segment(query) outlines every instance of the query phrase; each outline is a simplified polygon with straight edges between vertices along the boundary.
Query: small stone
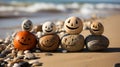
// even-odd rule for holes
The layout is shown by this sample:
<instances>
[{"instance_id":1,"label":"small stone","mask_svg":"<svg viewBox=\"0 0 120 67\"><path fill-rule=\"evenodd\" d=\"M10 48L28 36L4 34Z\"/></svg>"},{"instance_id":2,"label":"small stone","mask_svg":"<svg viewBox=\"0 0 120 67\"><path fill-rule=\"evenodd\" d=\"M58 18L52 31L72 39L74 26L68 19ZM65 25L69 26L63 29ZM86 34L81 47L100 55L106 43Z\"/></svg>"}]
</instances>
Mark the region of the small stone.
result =
<instances>
[{"instance_id":1,"label":"small stone","mask_svg":"<svg viewBox=\"0 0 120 67\"><path fill-rule=\"evenodd\" d=\"M39 62L39 60L33 60L28 62L30 63L28 64L32 64L32 66L42 66L43 63Z\"/></svg>"},{"instance_id":2,"label":"small stone","mask_svg":"<svg viewBox=\"0 0 120 67\"><path fill-rule=\"evenodd\" d=\"M62 53L67 53L69 51L65 50L62 50Z\"/></svg>"},{"instance_id":3,"label":"small stone","mask_svg":"<svg viewBox=\"0 0 120 67\"><path fill-rule=\"evenodd\" d=\"M38 36L36 37L39 38L42 36L42 32L38 31L40 32L38 32L34 35Z\"/></svg>"},{"instance_id":4,"label":"small stone","mask_svg":"<svg viewBox=\"0 0 120 67\"><path fill-rule=\"evenodd\" d=\"M18 50L17 56L22 56L24 54L22 50L20 50L19 52Z\"/></svg>"},{"instance_id":5,"label":"small stone","mask_svg":"<svg viewBox=\"0 0 120 67\"><path fill-rule=\"evenodd\" d=\"M22 56L17 56L18 59L23 59L24 57L24 55L20 55Z\"/></svg>"},{"instance_id":6,"label":"small stone","mask_svg":"<svg viewBox=\"0 0 120 67\"><path fill-rule=\"evenodd\" d=\"M106 49L109 45L109 39L106 37L102 35L91 35L87 36L85 40L86 48L90 51L95 51L102 50Z\"/></svg>"},{"instance_id":7,"label":"small stone","mask_svg":"<svg viewBox=\"0 0 120 67\"><path fill-rule=\"evenodd\" d=\"M4 42L5 44L9 44L11 42L10 39L12 37L9 36L7 37L6 37Z\"/></svg>"},{"instance_id":8,"label":"small stone","mask_svg":"<svg viewBox=\"0 0 120 67\"><path fill-rule=\"evenodd\" d=\"M16 63L11 67L20 67L20 64Z\"/></svg>"},{"instance_id":9,"label":"small stone","mask_svg":"<svg viewBox=\"0 0 120 67\"><path fill-rule=\"evenodd\" d=\"M43 63L37 62L32 64L33 67L36 66L42 66Z\"/></svg>"},{"instance_id":10,"label":"small stone","mask_svg":"<svg viewBox=\"0 0 120 67\"><path fill-rule=\"evenodd\" d=\"M31 65L27 62L20 62L19 65L21 67L31 67Z\"/></svg>"},{"instance_id":11,"label":"small stone","mask_svg":"<svg viewBox=\"0 0 120 67\"><path fill-rule=\"evenodd\" d=\"M24 54L29 53L31 53L30 50L26 50L25 49Z\"/></svg>"},{"instance_id":12,"label":"small stone","mask_svg":"<svg viewBox=\"0 0 120 67\"><path fill-rule=\"evenodd\" d=\"M4 41L4 39L0 39L0 43L1 45Z\"/></svg>"},{"instance_id":13,"label":"small stone","mask_svg":"<svg viewBox=\"0 0 120 67\"><path fill-rule=\"evenodd\" d=\"M35 50L36 53L40 53L42 51L38 50Z\"/></svg>"},{"instance_id":14,"label":"small stone","mask_svg":"<svg viewBox=\"0 0 120 67\"><path fill-rule=\"evenodd\" d=\"M0 60L0 67L6 67L8 63L6 61Z\"/></svg>"},{"instance_id":15,"label":"small stone","mask_svg":"<svg viewBox=\"0 0 120 67\"><path fill-rule=\"evenodd\" d=\"M7 61L5 62L10 61L12 60L9 58L7 58L3 61Z\"/></svg>"},{"instance_id":16,"label":"small stone","mask_svg":"<svg viewBox=\"0 0 120 67\"><path fill-rule=\"evenodd\" d=\"M36 58L35 54L31 53L27 53L24 55L24 59L29 59L27 60L35 59Z\"/></svg>"},{"instance_id":17,"label":"small stone","mask_svg":"<svg viewBox=\"0 0 120 67\"><path fill-rule=\"evenodd\" d=\"M47 56L52 56L53 54L49 52L44 54Z\"/></svg>"}]
</instances>

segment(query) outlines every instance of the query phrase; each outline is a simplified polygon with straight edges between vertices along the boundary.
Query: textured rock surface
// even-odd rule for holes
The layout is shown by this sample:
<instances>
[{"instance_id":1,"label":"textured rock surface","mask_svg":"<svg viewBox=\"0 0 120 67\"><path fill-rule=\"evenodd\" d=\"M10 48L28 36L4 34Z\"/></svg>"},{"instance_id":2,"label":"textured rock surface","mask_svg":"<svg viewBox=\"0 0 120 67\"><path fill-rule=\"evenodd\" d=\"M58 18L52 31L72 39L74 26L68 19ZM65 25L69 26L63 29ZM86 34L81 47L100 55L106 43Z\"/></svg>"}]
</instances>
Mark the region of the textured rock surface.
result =
<instances>
[{"instance_id":1,"label":"textured rock surface","mask_svg":"<svg viewBox=\"0 0 120 67\"><path fill-rule=\"evenodd\" d=\"M65 35L62 39L61 41L62 45L61 46L62 48L67 50L70 51L79 51L83 49L84 47L84 37L81 35Z\"/></svg>"}]
</instances>

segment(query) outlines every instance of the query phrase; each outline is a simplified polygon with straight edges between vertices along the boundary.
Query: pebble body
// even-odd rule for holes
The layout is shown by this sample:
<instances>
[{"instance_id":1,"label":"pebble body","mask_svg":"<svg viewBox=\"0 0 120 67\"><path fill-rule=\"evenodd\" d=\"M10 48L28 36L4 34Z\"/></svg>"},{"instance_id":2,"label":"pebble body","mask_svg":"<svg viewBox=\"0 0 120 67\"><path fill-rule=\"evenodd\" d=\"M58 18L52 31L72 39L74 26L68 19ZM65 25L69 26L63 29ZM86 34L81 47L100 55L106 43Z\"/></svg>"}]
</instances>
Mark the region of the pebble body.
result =
<instances>
[{"instance_id":1,"label":"pebble body","mask_svg":"<svg viewBox=\"0 0 120 67\"><path fill-rule=\"evenodd\" d=\"M83 49L84 47L84 37L81 35L67 35L63 36L63 37L61 41L62 45L61 46L62 48L68 51L79 51Z\"/></svg>"},{"instance_id":2,"label":"pebble body","mask_svg":"<svg viewBox=\"0 0 120 67\"><path fill-rule=\"evenodd\" d=\"M108 38L102 35L90 35L86 37L85 42L87 49L91 51L94 51L106 49L109 45L109 41Z\"/></svg>"},{"instance_id":3,"label":"pebble body","mask_svg":"<svg viewBox=\"0 0 120 67\"><path fill-rule=\"evenodd\" d=\"M45 51L54 51L58 49L60 43L60 39L58 35L54 34L48 34L50 35L46 35L40 38L39 40L39 44L40 50Z\"/></svg>"}]
</instances>

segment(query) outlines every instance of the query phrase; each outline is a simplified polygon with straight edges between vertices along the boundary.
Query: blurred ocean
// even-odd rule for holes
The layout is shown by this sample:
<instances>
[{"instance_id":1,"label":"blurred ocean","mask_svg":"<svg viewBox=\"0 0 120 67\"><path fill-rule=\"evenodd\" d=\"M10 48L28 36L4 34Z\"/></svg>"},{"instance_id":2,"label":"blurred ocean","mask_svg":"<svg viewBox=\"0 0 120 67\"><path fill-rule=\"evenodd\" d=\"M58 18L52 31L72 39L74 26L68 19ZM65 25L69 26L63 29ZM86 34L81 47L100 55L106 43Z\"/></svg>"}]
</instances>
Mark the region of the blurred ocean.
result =
<instances>
[{"instance_id":1,"label":"blurred ocean","mask_svg":"<svg viewBox=\"0 0 120 67\"><path fill-rule=\"evenodd\" d=\"M0 0L0 38L2 38L6 37L6 34L10 34L16 30L18 29L22 29L20 27L23 20L26 18L27 18L34 22L32 23L35 25L44 23L46 21L54 21L54 22L58 20L64 20L69 17L72 16L77 16L81 18L88 18L93 14L97 14L99 16L103 16L103 17L116 14L120 14L120 0Z\"/></svg>"}]
</instances>

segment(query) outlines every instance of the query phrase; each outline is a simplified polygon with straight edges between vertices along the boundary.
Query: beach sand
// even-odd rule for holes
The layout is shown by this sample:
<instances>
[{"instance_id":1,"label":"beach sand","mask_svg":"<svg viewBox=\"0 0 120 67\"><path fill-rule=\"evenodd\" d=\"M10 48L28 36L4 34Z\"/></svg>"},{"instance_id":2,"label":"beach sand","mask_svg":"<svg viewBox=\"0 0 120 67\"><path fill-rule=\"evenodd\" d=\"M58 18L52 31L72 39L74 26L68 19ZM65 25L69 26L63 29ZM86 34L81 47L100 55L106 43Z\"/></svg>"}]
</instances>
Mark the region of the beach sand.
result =
<instances>
[{"instance_id":1,"label":"beach sand","mask_svg":"<svg viewBox=\"0 0 120 67\"><path fill-rule=\"evenodd\" d=\"M119 37L120 33L119 29L120 25L120 15L115 15L113 16L107 17L103 20L103 24L105 28L104 34L103 35L107 37L108 39L109 37L110 44L108 48L109 49L103 50L105 51L94 52L90 52L86 50L86 47L83 51L79 52L71 53L73 52L69 53L58 53L60 52L53 53L53 56L45 56L45 53L37 53L36 55L40 57L40 62L44 63L43 64L43 66L41 67L120 67L120 35ZM90 34L89 31L85 30L80 33L85 36L85 37Z\"/></svg>"}]
</instances>

